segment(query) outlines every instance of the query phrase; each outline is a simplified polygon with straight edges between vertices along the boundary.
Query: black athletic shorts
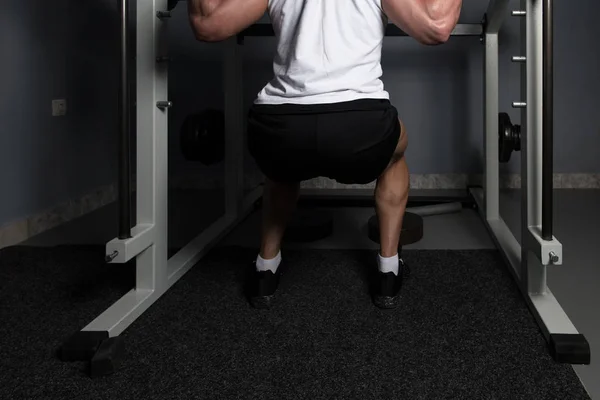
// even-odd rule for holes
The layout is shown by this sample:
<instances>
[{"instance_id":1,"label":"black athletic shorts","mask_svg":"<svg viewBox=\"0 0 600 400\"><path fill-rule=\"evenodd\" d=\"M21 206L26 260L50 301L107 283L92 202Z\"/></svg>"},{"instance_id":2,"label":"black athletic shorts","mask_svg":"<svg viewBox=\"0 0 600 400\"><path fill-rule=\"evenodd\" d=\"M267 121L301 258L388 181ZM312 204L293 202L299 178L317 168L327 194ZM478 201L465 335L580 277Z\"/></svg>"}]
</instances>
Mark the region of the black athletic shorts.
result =
<instances>
[{"instance_id":1,"label":"black athletic shorts","mask_svg":"<svg viewBox=\"0 0 600 400\"><path fill-rule=\"evenodd\" d=\"M276 182L298 182L319 177L327 177L344 184L366 184L374 181L382 174L389 164L400 139L401 134L397 111L388 100L367 99L333 104L303 105L286 104L280 105L253 105L249 113L248 134L248 145L250 153L265 176Z\"/></svg>"}]
</instances>

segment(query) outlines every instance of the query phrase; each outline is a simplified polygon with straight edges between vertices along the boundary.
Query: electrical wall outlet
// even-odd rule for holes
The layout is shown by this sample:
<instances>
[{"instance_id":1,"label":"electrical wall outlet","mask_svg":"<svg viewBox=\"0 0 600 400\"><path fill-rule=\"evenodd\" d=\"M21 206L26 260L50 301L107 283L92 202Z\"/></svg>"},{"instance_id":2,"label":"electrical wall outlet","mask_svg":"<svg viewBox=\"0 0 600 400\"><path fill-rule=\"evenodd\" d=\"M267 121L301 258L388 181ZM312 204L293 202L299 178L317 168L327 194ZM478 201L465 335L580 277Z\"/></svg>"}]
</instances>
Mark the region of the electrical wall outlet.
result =
<instances>
[{"instance_id":1,"label":"electrical wall outlet","mask_svg":"<svg viewBox=\"0 0 600 400\"><path fill-rule=\"evenodd\" d=\"M67 112L67 103L66 99L57 99L52 101L52 116L65 116Z\"/></svg>"}]
</instances>

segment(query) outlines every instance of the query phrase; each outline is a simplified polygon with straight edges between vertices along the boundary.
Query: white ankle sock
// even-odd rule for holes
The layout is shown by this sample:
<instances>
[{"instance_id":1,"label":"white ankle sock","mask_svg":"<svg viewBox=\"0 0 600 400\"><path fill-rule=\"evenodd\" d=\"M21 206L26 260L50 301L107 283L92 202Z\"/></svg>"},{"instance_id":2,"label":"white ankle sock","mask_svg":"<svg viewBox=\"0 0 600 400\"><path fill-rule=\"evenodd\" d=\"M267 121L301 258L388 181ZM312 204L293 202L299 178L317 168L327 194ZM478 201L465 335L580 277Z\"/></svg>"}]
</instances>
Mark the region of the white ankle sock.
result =
<instances>
[{"instance_id":1,"label":"white ankle sock","mask_svg":"<svg viewBox=\"0 0 600 400\"><path fill-rule=\"evenodd\" d=\"M384 273L393 272L397 277L399 270L399 255L397 254L389 258L383 257L379 254L378 257L378 266L380 271Z\"/></svg>"},{"instance_id":2,"label":"white ankle sock","mask_svg":"<svg viewBox=\"0 0 600 400\"><path fill-rule=\"evenodd\" d=\"M263 259L259 254L256 261L256 267L258 271L271 271L275 274L281 262L282 257L281 256L281 252L279 252L277 256L275 258L267 260Z\"/></svg>"}]
</instances>

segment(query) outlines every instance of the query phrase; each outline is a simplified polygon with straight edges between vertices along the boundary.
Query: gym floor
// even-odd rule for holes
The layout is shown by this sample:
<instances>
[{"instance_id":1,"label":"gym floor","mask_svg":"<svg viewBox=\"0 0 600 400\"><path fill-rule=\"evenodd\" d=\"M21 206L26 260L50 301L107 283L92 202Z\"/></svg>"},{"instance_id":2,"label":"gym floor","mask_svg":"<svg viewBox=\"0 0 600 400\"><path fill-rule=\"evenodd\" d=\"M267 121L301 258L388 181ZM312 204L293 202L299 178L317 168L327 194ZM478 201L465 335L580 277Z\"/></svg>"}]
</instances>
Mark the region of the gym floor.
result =
<instances>
[{"instance_id":1,"label":"gym floor","mask_svg":"<svg viewBox=\"0 0 600 400\"><path fill-rule=\"evenodd\" d=\"M555 236L563 243L565 261L563 266L551 268L548 273L549 287L579 330L585 335L592 349L592 364L588 366L573 366L575 371L591 397L600 399L600 362L596 361L594 350L600 348L600 321L596 307L600 302L600 293L597 289L600 279L596 248L589 244L600 243L600 214L597 210L600 203L600 190L570 190L564 189L555 191ZM408 249L427 249L458 250L493 249L494 245L476 211L465 209L458 213L425 217L424 238L419 243L405 247ZM117 204L113 204L31 239L23 245L46 247L68 244L102 245L115 236L117 221ZM214 207L221 207L222 198L220 193L196 192L184 192L171 195L171 247L176 248L183 245L205 226L209 225L219 214ZM315 249L377 249L376 245L367 238L366 224L373 211L367 208L334 209L335 232L332 236L319 242L300 246ZM254 213L222 241L221 246L239 246L253 249L258 243L257 229L260 215ZM501 198L501 215L519 240L520 208L520 192L516 190L502 192Z\"/></svg>"}]
</instances>

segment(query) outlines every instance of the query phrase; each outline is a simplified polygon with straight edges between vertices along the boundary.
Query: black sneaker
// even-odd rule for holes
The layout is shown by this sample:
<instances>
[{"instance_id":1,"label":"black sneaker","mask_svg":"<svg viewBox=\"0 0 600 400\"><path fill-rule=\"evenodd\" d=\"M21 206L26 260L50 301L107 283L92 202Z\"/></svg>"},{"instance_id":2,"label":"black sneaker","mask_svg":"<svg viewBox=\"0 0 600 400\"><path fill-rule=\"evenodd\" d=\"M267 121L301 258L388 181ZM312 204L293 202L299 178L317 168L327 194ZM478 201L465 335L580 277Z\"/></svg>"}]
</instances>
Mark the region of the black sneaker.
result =
<instances>
[{"instance_id":1,"label":"black sneaker","mask_svg":"<svg viewBox=\"0 0 600 400\"><path fill-rule=\"evenodd\" d=\"M400 259L398 275L397 276L392 272L384 273L378 270L374 275L372 286L372 299L374 304L381 309L393 309L399 305L400 296L400 292L404 279L404 275L408 273L408 268L402 259Z\"/></svg>"},{"instance_id":2,"label":"black sneaker","mask_svg":"<svg viewBox=\"0 0 600 400\"><path fill-rule=\"evenodd\" d=\"M255 263L252 263L250 275L247 281L247 287L246 292L250 303L254 308L261 309L269 309L272 305L275 293L278 287L282 269L282 265L279 266L276 273L269 271L257 271Z\"/></svg>"}]
</instances>

